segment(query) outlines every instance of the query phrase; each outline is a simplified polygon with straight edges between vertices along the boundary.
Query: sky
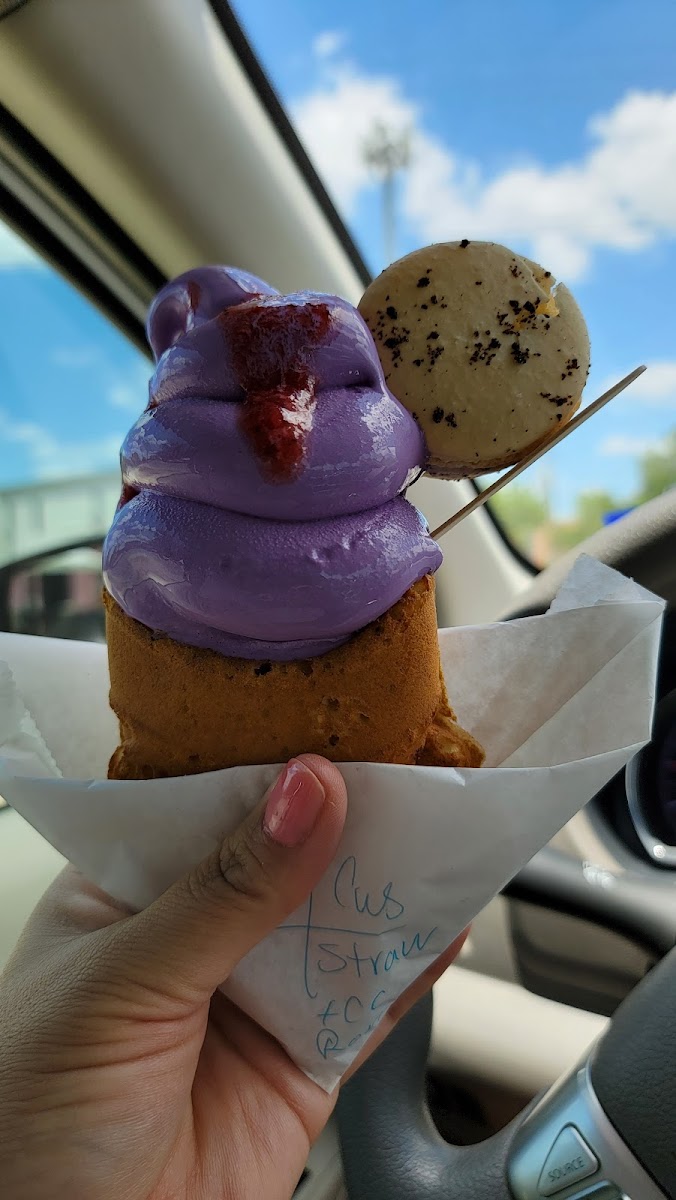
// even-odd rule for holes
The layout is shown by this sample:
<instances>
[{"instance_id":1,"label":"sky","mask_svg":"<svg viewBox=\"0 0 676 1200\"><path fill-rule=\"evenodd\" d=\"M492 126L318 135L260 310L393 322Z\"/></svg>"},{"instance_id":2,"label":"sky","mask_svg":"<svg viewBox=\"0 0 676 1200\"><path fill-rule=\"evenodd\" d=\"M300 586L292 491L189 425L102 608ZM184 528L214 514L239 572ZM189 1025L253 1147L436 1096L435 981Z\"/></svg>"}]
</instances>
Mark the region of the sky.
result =
<instances>
[{"instance_id":1,"label":"sky","mask_svg":"<svg viewBox=\"0 0 676 1200\"><path fill-rule=\"evenodd\" d=\"M146 403L150 362L78 292L35 254L12 231L0 225L0 489L39 480L116 469L122 437Z\"/></svg>"},{"instance_id":2,"label":"sky","mask_svg":"<svg viewBox=\"0 0 676 1200\"><path fill-rule=\"evenodd\" d=\"M550 454L526 481L547 490L557 515L571 512L577 492L596 487L629 494L636 481L636 455L655 446L676 423L676 315L673 294L676 253L676 7L671 0L579 0L517 8L492 0L387 0L346 0L339 6L307 0L237 0L239 18L372 271L384 266L379 186L361 155L364 142L378 120L411 138L411 165L397 183L397 256L433 241L466 237L496 240L537 259L571 287L588 321L592 345L592 370L586 392L587 401L642 361L650 369L632 389ZM115 469L121 438L145 403L149 362L79 295L0 225L0 487L84 470Z\"/></svg>"}]
</instances>

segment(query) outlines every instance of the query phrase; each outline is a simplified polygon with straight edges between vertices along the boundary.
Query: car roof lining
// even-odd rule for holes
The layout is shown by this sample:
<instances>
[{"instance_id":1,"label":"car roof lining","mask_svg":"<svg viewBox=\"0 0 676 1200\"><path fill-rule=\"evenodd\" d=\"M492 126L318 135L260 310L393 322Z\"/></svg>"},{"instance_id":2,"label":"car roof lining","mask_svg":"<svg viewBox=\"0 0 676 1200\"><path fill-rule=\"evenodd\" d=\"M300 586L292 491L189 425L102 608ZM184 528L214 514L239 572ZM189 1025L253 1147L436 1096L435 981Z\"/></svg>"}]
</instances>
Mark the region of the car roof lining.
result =
<instances>
[{"instance_id":1,"label":"car roof lining","mask_svg":"<svg viewBox=\"0 0 676 1200\"><path fill-rule=\"evenodd\" d=\"M232 262L264 276L283 291L307 288L341 294L354 302L363 291L365 267L317 179L310 189L307 158L296 145L295 158L281 134L279 112L274 119L262 100L208 0L117 0L114 5L92 5L89 0L60 0L58 5L27 3L3 23L0 41L0 101L90 194L167 278L199 262Z\"/></svg>"}]
</instances>

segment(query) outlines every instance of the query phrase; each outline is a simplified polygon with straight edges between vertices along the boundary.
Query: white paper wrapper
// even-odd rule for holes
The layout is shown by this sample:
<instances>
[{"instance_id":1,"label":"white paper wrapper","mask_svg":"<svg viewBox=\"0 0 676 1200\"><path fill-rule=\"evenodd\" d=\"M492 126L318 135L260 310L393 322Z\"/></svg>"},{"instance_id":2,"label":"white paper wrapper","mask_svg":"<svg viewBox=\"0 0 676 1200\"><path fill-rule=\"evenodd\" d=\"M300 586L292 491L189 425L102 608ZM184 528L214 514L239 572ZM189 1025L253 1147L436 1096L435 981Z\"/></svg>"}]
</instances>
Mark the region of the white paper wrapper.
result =
<instances>
[{"instance_id":1,"label":"white paper wrapper","mask_svg":"<svg viewBox=\"0 0 676 1200\"><path fill-rule=\"evenodd\" d=\"M302 1069L328 1091L334 1087L392 1001L414 980L504 885L650 738L663 601L592 559L580 558L547 615L499 625L441 631L439 640L449 693L460 720L488 749L486 768L458 770L371 764L341 765L349 792L349 816L337 856L307 903L243 960L223 990L281 1042ZM148 904L182 873L208 854L258 800L278 770L270 766L241 767L200 776L135 782L105 780L107 760L116 743L117 725L107 705L107 660L104 646L0 634L0 793L60 851L106 891L137 909Z\"/></svg>"}]
</instances>

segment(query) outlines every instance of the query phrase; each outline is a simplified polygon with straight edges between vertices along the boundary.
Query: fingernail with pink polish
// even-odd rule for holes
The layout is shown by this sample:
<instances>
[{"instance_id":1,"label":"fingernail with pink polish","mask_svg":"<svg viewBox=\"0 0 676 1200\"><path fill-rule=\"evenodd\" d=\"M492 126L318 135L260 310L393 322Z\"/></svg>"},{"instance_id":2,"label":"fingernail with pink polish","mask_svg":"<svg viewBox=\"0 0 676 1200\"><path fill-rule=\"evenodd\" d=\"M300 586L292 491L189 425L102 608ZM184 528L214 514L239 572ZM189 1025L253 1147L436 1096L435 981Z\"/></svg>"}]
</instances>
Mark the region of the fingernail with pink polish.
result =
<instances>
[{"instance_id":1,"label":"fingernail with pink polish","mask_svg":"<svg viewBox=\"0 0 676 1200\"><path fill-rule=\"evenodd\" d=\"M263 820L264 831L272 840L285 847L291 848L301 845L308 837L315 825L325 800L325 790L317 776L301 761L292 758L284 769L272 788L267 800Z\"/></svg>"}]
</instances>

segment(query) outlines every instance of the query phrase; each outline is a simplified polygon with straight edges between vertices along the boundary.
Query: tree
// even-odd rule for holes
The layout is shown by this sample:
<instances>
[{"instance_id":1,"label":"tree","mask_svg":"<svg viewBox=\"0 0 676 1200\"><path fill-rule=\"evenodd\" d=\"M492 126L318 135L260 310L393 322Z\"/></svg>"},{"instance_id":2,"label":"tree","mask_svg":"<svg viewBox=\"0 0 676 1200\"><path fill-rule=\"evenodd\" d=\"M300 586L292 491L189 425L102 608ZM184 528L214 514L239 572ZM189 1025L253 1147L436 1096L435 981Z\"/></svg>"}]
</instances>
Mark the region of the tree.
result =
<instances>
[{"instance_id":1,"label":"tree","mask_svg":"<svg viewBox=\"0 0 676 1200\"><path fill-rule=\"evenodd\" d=\"M662 494L676 484L676 430L672 430L663 440L662 445L658 448L647 451L641 456L639 469L641 482L636 503L642 503Z\"/></svg>"},{"instance_id":2,"label":"tree","mask_svg":"<svg viewBox=\"0 0 676 1200\"><path fill-rule=\"evenodd\" d=\"M575 547L602 527L608 514L622 510L629 510L663 493L676 485L676 428L662 440L658 447L645 451L637 457L639 485L634 495L618 497L603 489L590 489L577 493L575 515L567 520L558 520L551 516L546 500L526 486L511 485L496 496L492 504L497 516L516 545L539 565L545 565L551 558Z\"/></svg>"},{"instance_id":3,"label":"tree","mask_svg":"<svg viewBox=\"0 0 676 1200\"><path fill-rule=\"evenodd\" d=\"M578 494L576 502L576 515L571 521L557 523L552 531L552 545L557 552L561 553L575 546L601 528L608 513L627 507L626 503L604 490L587 490Z\"/></svg>"},{"instance_id":4,"label":"tree","mask_svg":"<svg viewBox=\"0 0 676 1200\"><path fill-rule=\"evenodd\" d=\"M492 503L494 510L511 538L523 553L530 556L533 537L549 520L548 504L543 498L527 487L513 484L497 495Z\"/></svg>"}]
</instances>

